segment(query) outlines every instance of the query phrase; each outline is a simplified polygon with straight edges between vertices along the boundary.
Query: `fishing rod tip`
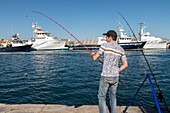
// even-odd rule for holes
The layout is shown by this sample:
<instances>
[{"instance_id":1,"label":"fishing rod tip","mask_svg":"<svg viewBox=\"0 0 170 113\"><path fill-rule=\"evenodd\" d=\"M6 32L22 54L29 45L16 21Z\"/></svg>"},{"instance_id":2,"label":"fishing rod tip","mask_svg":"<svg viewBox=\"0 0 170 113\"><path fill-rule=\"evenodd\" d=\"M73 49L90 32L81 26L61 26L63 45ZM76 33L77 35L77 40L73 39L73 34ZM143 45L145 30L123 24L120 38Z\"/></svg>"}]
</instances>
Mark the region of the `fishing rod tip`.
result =
<instances>
[{"instance_id":1,"label":"fishing rod tip","mask_svg":"<svg viewBox=\"0 0 170 113\"><path fill-rule=\"evenodd\" d=\"M35 11L31 11L34 13L39 13L41 12Z\"/></svg>"}]
</instances>

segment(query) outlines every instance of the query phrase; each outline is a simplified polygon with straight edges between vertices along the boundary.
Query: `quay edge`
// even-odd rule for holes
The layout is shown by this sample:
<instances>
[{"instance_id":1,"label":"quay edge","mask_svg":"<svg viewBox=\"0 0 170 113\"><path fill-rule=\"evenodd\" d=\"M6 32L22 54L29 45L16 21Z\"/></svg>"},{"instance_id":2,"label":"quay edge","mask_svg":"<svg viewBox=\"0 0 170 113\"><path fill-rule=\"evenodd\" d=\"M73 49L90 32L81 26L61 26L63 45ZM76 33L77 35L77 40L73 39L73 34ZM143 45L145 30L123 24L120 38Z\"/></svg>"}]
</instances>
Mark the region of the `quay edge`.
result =
<instances>
[{"instance_id":1,"label":"quay edge","mask_svg":"<svg viewBox=\"0 0 170 113\"><path fill-rule=\"evenodd\" d=\"M97 105L83 105L78 107L72 106L63 105L51 104L0 104L0 113L99 113ZM150 107L134 106L130 106L128 110L127 109L127 113L157 113L157 109L155 108ZM117 109L117 113L122 113L126 106L118 106ZM163 113L168 113L167 111L163 110Z\"/></svg>"}]
</instances>

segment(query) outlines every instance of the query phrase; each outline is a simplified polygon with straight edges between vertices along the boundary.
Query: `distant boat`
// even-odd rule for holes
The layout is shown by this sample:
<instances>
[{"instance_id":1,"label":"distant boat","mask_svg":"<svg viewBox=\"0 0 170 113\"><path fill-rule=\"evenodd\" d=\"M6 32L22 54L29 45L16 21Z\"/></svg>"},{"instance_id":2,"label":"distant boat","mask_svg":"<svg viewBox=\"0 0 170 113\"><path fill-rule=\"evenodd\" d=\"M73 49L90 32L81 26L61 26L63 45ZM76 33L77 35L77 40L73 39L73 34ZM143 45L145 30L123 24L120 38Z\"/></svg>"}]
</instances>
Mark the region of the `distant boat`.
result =
<instances>
[{"instance_id":1,"label":"distant boat","mask_svg":"<svg viewBox=\"0 0 170 113\"><path fill-rule=\"evenodd\" d=\"M154 36L151 36L149 32L145 32L144 29L145 28L144 23L140 23L140 31L139 36L141 41L147 41L147 42L144 46L143 48L146 49L166 49L167 43L167 41L162 39L162 38Z\"/></svg>"},{"instance_id":2,"label":"distant boat","mask_svg":"<svg viewBox=\"0 0 170 113\"><path fill-rule=\"evenodd\" d=\"M21 40L20 41L19 34L16 34L12 36L12 39L5 41L7 40L2 39L0 42L0 52L29 52L31 49L32 44L28 44L28 43Z\"/></svg>"},{"instance_id":3,"label":"distant boat","mask_svg":"<svg viewBox=\"0 0 170 113\"><path fill-rule=\"evenodd\" d=\"M118 27L118 37L117 41L119 45L123 47L125 49L134 49L143 48L143 47L146 43L146 41L141 41L137 39L134 37L128 36L124 31L123 26L119 23L117 23Z\"/></svg>"},{"instance_id":4,"label":"distant boat","mask_svg":"<svg viewBox=\"0 0 170 113\"><path fill-rule=\"evenodd\" d=\"M28 40L30 41L28 42L33 44L32 47L33 50L66 50L69 48L64 46L67 44L65 43L69 40L67 39L59 38L55 37L51 37L50 35L51 33L47 31L42 30L40 27L37 27L37 24L33 23L32 26L33 29L34 27L33 36L31 40Z\"/></svg>"}]
</instances>

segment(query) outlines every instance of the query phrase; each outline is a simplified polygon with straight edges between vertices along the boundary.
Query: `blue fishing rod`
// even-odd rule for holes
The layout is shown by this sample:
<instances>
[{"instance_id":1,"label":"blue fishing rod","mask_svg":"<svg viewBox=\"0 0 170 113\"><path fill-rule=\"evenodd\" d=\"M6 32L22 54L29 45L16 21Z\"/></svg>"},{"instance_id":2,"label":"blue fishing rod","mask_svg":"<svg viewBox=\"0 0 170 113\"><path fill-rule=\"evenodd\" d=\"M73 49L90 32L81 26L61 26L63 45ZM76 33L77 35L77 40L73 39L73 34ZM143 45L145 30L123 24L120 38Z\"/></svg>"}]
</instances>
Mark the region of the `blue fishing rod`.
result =
<instances>
[{"instance_id":1,"label":"blue fishing rod","mask_svg":"<svg viewBox=\"0 0 170 113\"><path fill-rule=\"evenodd\" d=\"M168 112L170 113L170 112L167 105L165 100L162 94L162 91L161 91L159 86L156 80L155 75L152 70L150 65L144 53L143 49L139 47L140 51L141 51L144 58L151 73L152 77L153 77L155 82L158 89L160 98L162 99L165 105ZM128 26L132 33L134 37L137 41L138 45L139 43L137 39L136 36L128 22L124 16L119 12L118 13L124 20ZM143 85L147 78L150 78L150 74L147 74L147 75L141 85L132 99L133 101L137 95L137 94ZM127 110L130 105L131 105L132 101L131 101L128 106L127 105L123 112L124 113L126 113Z\"/></svg>"}]
</instances>

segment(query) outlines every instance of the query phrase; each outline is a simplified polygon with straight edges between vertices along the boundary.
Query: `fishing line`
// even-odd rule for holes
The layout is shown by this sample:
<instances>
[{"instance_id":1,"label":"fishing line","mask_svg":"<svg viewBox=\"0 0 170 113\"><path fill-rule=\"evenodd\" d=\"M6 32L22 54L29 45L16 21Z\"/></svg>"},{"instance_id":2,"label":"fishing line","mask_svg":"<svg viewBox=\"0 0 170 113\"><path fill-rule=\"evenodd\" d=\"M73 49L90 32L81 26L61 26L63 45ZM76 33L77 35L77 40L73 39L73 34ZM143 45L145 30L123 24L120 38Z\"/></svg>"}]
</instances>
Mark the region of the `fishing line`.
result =
<instances>
[{"instance_id":1,"label":"fishing line","mask_svg":"<svg viewBox=\"0 0 170 113\"><path fill-rule=\"evenodd\" d=\"M151 73L152 77L153 77L157 87L160 93L161 95L162 93L156 80L155 75L152 70L150 65L145 55L143 50L141 50L143 49L139 47L139 48L142 53L142 55L143 55L149 69ZM137 40L136 36L131 27L123 15L119 12L117 13L123 18L130 29L132 33L138 44L139 44L138 40ZM170 112L164 98L163 96L163 100L166 107L169 112ZM145 77L147 78L149 75L149 74ZM127 110L127 109L126 108L126 110Z\"/></svg>"}]
</instances>

